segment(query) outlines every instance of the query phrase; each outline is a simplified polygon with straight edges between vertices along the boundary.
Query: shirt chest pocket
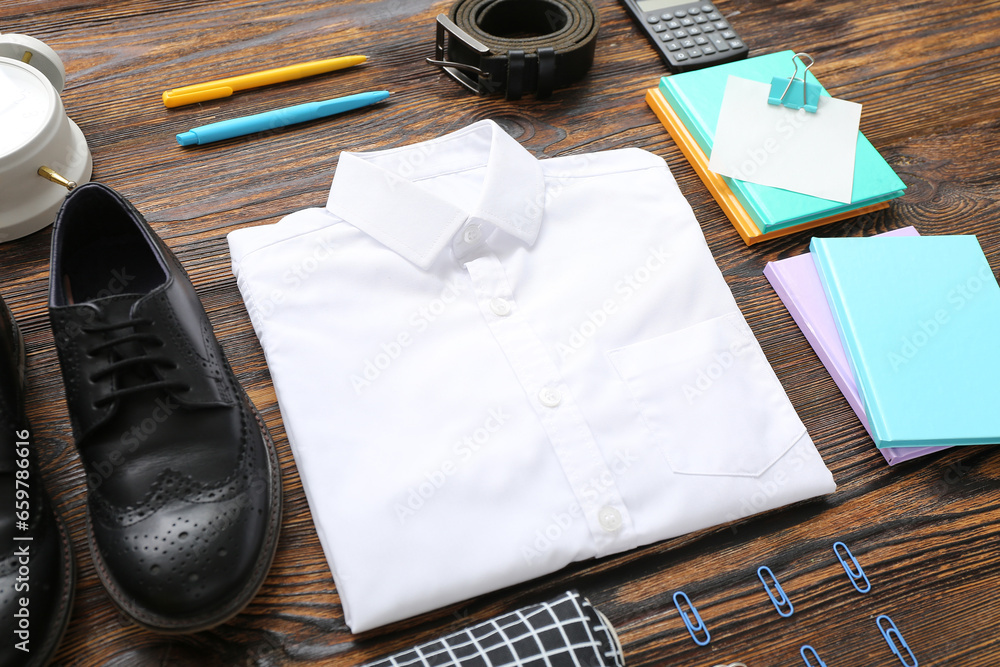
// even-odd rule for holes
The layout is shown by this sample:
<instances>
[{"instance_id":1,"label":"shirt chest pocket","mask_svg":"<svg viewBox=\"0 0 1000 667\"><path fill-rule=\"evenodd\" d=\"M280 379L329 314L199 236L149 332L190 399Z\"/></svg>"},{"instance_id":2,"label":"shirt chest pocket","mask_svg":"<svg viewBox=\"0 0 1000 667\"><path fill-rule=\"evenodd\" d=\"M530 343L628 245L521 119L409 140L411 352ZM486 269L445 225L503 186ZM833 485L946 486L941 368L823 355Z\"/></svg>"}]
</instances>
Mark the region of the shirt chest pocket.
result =
<instances>
[{"instance_id":1,"label":"shirt chest pocket","mask_svg":"<svg viewBox=\"0 0 1000 667\"><path fill-rule=\"evenodd\" d=\"M698 475L758 476L777 461L806 431L741 314L734 313L705 321L687 328L608 352L609 359L627 388L648 428L677 473Z\"/></svg>"}]
</instances>

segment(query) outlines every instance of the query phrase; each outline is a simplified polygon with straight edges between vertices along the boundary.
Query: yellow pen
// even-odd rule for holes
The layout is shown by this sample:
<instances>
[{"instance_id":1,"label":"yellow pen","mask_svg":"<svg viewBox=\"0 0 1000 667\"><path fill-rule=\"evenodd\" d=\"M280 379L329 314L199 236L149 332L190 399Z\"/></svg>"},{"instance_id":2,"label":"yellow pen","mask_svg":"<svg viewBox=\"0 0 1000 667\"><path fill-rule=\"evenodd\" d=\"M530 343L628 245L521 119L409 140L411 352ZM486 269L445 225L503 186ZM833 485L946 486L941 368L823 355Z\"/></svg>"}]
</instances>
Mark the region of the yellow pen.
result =
<instances>
[{"instance_id":1,"label":"yellow pen","mask_svg":"<svg viewBox=\"0 0 1000 667\"><path fill-rule=\"evenodd\" d=\"M306 77L355 66L366 61L366 56L347 56L303 63L187 86L166 91L162 96L164 105L171 108L230 96L235 91L259 87Z\"/></svg>"}]
</instances>

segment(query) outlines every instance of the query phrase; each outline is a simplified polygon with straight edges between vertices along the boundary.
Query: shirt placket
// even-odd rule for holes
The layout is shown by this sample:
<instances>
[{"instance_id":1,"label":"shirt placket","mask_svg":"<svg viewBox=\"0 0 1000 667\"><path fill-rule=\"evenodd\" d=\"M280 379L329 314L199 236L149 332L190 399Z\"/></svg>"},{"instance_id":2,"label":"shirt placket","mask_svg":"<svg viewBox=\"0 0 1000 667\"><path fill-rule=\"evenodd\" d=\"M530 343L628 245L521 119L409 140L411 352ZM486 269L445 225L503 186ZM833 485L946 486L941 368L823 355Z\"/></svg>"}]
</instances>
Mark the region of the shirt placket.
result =
<instances>
[{"instance_id":1,"label":"shirt placket","mask_svg":"<svg viewBox=\"0 0 1000 667\"><path fill-rule=\"evenodd\" d=\"M637 541L631 518L618 487L616 476L607 463L566 380L518 306L502 265L494 254L485 254L465 263L482 316L525 392L527 400L540 420L553 451L565 475L595 544L597 557L637 547Z\"/></svg>"}]
</instances>

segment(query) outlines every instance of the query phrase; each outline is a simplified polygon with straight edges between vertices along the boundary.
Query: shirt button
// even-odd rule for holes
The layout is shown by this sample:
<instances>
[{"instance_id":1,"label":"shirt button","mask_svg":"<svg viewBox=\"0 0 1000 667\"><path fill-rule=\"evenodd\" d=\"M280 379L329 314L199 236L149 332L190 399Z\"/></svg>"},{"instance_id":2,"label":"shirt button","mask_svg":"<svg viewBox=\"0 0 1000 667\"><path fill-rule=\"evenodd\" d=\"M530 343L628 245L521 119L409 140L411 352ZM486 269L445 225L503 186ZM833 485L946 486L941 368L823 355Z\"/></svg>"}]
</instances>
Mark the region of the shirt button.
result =
<instances>
[{"instance_id":1,"label":"shirt button","mask_svg":"<svg viewBox=\"0 0 1000 667\"><path fill-rule=\"evenodd\" d=\"M558 406L561 402L561 394L557 389L551 388L543 388L539 393L539 400L545 407L554 408Z\"/></svg>"},{"instance_id":2,"label":"shirt button","mask_svg":"<svg viewBox=\"0 0 1000 667\"><path fill-rule=\"evenodd\" d=\"M616 508L609 506L605 506L598 511L598 520L602 528L609 533L617 532L622 527L622 517L620 513Z\"/></svg>"},{"instance_id":3,"label":"shirt button","mask_svg":"<svg viewBox=\"0 0 1000 667\"><path fill-rule=\"evenodd\" d=\"M510 314L511 310L511 304L505 299L497 297L491 300L490 307L493 313L498 316L504 317Z\"/></svg>"},{"instance_id":4,"label":"shirt button","mask_svg":"<svg viewBox=\"0 0 1000 667\"><path fill-rule=\"evenodd\" d=\"M475 244L482 238L482 231L479 225L473 224L466 227L463 233L463 240L468 244Z\"/></svg>"}]
</instances>

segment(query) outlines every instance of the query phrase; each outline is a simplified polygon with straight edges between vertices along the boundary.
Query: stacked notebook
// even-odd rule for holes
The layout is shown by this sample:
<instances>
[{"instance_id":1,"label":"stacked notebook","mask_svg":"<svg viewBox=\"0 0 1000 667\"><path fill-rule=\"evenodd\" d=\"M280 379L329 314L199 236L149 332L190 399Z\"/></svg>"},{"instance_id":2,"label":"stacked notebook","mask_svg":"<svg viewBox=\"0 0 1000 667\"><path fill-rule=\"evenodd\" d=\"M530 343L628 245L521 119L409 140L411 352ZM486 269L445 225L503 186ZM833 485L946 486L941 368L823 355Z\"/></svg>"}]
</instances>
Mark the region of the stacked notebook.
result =
<instances>
[{"instance_id":1,"label":"stacked notebook","mask_svg":"<svg viewBox=\"0 0 1000 667\"><path fill-rule=\"evenodd\" d=\"M807 252L801 255L767 263L764 273L781 300L869 434L874 438L855 380L821 281L811 254ZM899 448L887 447L880 450L887 462L892 465L943 449L938 447ZM907 227L884 234L913 236L919 234L914 227Z\"/></svg>"},{"instance_id":2,"label":"stacked notebook","mask_svg":"<svg viewBox=\"0 0 1000 667\"><path fill-rule=\"evenodd\" d=\"M746 243L750 244L888 207L888 201L903 194L906 187L862 133L858 132L852 200L849 204L814 197L778 188L756 184L716 174L707 168L726 85L730 75L770 84L773 76L788 76L794 52L785 51L662 78L658 88L647 90L646 100L683 152ZM812 83L819 83L811 73L806 73Z\"/></svg>"},{"instance_id":3,"label":"stacked notebook","mask_svg":"<svg viewBox=\"0 0 1000 667\"><path fill-rule=\"evenodd\" d=\"M812 253L767 264L765 274L891 465L947 446L1000 443L1000 339L996 334L1000 325L1000 289L975 236L920 237L912 227L871 238L812 239Z\"/></svg>"}]
</instances>

